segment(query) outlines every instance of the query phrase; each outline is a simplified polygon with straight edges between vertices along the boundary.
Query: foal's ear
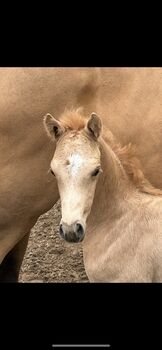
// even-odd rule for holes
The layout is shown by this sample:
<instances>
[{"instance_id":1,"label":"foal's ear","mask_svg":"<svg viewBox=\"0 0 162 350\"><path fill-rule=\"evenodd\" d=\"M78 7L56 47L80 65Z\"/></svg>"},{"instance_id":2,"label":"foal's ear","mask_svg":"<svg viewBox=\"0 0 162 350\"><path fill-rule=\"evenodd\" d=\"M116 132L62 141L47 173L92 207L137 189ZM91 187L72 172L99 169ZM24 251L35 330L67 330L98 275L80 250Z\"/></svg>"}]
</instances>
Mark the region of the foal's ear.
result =
<instances>
[{"instance_id":1,"label":"foal's ear","mask_svg":"<svg viewBox=\"0 0 162 350\"><path fill-rule=\"evenodd\" d=\"M49 136L53 139L57 139L62 135L65 130L65 129L58 120L54 118L51 114L50 115L49 113L45 115L44 120L44 126L47 132L48 136Z\"/></svg>"},{"instance_id":2,"label":"foal's ear","mask_svg":"<svg viewBox=\"0 0 162 350\"><path fill-rule=\"evenodd\" d=\"M86 127L86 131L88 131L88 133L96 139L98 139L101 133L102 128L102 124L101 119L96 115L98 114L92 113L87 123Z\"/></svg>"}]
</instances>

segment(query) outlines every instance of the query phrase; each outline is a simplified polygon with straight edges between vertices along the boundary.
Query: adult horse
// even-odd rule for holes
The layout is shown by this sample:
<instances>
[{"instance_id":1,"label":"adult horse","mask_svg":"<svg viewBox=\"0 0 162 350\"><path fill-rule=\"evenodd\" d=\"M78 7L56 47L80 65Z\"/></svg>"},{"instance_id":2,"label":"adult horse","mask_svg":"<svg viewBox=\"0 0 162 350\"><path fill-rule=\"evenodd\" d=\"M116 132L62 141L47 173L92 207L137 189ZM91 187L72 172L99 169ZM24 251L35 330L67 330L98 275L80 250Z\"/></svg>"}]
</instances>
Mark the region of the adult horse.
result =
<instances>
[{"instance_id":1,"label":"adult horse","mask_svg":"<svg viewBox=\"0 0 162 350\"><path fill-rule=\"evenodd\" d=\"M122 68L0 68L0 149L0 164L1 168L0 175L0 277L0 282L13 282L18 280L19 271L26 248L30 231L40 215L50 209L58 199L57 185L52 176L48 171L50 161L53 155L55 145L49 142L43 127L42 117L48 112L58 118L65 108L77 107L82 105L87 115L93 111L104 117L103 124L107 125L120 142L124 144L131 142L137 145L137 150L146 176L154 186L162 188L162 116L162 68L138 68L134 69Z\"/></svg>"}]
</instances>

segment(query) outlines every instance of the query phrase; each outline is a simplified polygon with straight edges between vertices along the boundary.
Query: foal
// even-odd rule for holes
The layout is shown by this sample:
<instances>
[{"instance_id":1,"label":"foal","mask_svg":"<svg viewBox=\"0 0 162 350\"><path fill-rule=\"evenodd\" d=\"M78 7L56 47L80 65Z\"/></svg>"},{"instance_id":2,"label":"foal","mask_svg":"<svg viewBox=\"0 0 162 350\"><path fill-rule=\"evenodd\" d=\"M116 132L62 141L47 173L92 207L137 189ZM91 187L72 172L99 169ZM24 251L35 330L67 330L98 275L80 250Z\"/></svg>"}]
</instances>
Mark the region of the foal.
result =
<instances>
[{"instance_id":1,"label":"foal","mask_svg":"<svg viewBox=\"0 0 162 350\"><path fill-rule=\"evenodd\" d=\"M57 142L54 156L51 162L51 172L56 176L61 200L62 217L60 225L60 234L67 242L79 242L83 240L83 250L85 269L89 280L93 282L162 282L162 191L154 188L144 176L132 145L122 147L117 144L113 136L109 130L105 131L101 137L102 126L100 118L94 112L87 121L76 111L66 111L59 121L47 114L44 119L44 124L49 136Z\"/></svg>"}]
</instances>

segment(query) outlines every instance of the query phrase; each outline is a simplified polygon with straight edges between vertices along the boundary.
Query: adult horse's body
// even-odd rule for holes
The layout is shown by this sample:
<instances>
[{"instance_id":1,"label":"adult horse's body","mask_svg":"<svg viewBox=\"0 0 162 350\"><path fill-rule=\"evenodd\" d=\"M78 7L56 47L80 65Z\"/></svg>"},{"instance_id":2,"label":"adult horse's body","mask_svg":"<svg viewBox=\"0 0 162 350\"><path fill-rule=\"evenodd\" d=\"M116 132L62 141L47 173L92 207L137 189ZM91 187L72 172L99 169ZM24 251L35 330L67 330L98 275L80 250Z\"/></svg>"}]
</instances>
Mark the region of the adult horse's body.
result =
<instances>
[{"instance_id":1,"label":"adult horse's body","mask_svg":"<svg viewBox=\"0 0 162 350\"><path fill-rule=\"evenodd\" d=\"M42 124L42 116L48 112L53 114L58 118L65 108L77 107L81 105L85 108L85 113L88 114L94 111L105 117L103 124L108 126L117 137L119 141L125 144L129 142L136 144L146 177L157 187L162 188L162 69L156 69L93 68L0 68L0 167L0 268L0 281L17 281L20 267L25 251L30 231L40 215L51 208L58 199L58 192L56 183L48 170L50 161L53 155L54 147L53 142L50 145Z\"/></svg>"}]
</instances>

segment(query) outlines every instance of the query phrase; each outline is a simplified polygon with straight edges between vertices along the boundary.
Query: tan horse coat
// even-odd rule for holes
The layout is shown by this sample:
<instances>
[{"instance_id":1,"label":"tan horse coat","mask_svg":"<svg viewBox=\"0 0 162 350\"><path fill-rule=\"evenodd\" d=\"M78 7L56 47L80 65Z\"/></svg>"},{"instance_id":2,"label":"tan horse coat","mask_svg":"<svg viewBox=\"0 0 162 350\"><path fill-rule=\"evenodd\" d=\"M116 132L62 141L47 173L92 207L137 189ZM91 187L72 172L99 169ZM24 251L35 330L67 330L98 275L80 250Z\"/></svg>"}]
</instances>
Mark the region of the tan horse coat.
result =
<instances>
[{"instance_id":1,"label":"tan horse coat","mask_svg":"<svg viewBox=\"0 0 162 350\"><path fill-rule=\"evenodd\" d=\"M47 174L50 160L53 154L53 144L50 144L43 127L42 118L48 112L58 118L65 108L77 107L83 105L87 114L95 111L105 118L103 121L104 125L109 127L118 139L125 144L131 142L136 144L146 175L155 186L162 188L162 163L161 159L162 139L162 68L156 68L80 68L0 68L0 86L1 90L0 99L0 163L1 167L0 176L0 263L10 251L13 259L12 267L17 261L16 273L17 275L23 257L29 232L39 216L52 207L58 198L57 186L50 174ZM2 272L1 280L5 279Z\"/></svg>"},{"instance_id":2,"label":"tan horse coat","mask_svg":"<svg viewBox=\"0 0 162 350\"><path fill-rule=\"evenodd\" d=\"M87 231L83 243L84 263L87 274L91 282L162 282L162 190L156 197L156 192L150 186L150 194L149 192L149 183L146 188L144 183L143 190L148 193L141 192L142 183L141 188L135 185L127 174L121 162L119 167L119 157L115 158L112 150L102 139L101 144L101 149L102 159L101 163L103 171L98 181L95 195L89 218L87 224Z\"/></svg>"}]
</instances>

